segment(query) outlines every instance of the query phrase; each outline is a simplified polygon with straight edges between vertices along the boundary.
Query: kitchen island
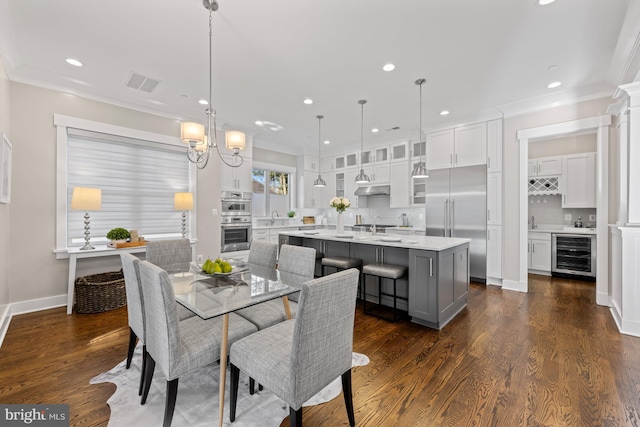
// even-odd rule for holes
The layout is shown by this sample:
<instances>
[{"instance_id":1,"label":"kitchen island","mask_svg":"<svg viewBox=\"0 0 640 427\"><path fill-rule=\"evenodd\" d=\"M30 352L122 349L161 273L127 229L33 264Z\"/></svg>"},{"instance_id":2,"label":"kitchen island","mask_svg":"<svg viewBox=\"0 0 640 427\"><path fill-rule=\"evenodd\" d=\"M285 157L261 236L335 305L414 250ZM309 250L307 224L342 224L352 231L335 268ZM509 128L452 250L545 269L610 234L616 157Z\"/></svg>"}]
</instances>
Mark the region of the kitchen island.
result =
<instances>
[{"instance_id":1,"label":"kitchen island","mask_svg":"<svg viewBox=\"0 0 640 427\"><path fill-rule=\"evenodd\" d=\"M408 303L403 304L402 300L398 300L398 308L407 311L413 322L439 330L466 307L469 287L469 239L425 236L411 236L375 235L368 233L337 235L335 231L321 230L293 231L280 232L279 244L289 244L314 248L325 256L342 256L362 259L364 265L372 263L385 263L406 266L409 274L397 282L397 291L399 296L407 298ZM378 302L376 278L367 275L367 295L362 296L368 301ZM385 280L383 284L383 294L392 291L392 281ZM383 295L381 305L393 306L392 298ZM318 265L316 275L320 273Z\"/></svg>"}]
</instances>

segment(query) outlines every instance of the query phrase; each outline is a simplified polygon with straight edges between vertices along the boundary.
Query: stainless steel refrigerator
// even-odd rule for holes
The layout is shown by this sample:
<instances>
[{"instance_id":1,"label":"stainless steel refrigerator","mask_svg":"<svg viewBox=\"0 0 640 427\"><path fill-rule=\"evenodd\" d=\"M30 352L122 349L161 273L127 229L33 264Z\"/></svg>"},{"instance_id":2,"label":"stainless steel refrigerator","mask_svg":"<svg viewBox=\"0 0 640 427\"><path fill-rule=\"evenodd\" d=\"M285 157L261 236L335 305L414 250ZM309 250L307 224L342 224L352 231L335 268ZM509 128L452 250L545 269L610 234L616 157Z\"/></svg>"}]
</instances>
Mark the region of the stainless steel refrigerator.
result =
<instances>
[{"instance_id":1,"label":"stainless steel refrigerator","mask_svg":"<svg viewBox=\"0 0 640 427\"><path fill-rule=\"evenodd\" d=\"M430 178L426 178L425 211L426 236L457 237L472 239L470 243L470 275L472 280L486 283L486 243L487 227L486 182L487 174L485 165L428 171Z\"/></svg>"}]
</instances>

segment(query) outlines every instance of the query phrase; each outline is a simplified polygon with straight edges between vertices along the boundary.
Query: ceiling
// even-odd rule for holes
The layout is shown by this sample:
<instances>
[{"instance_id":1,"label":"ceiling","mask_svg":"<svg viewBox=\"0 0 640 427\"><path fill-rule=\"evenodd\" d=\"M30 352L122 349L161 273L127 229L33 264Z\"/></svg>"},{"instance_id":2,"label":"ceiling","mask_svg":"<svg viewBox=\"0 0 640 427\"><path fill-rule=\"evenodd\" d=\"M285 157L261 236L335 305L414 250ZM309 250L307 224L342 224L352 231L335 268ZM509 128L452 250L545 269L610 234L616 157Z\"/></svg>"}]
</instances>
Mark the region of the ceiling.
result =
<instances>
[{"instance_id":1,"label":"ceiling","mask_svg":"<svg viewBox=\"0 0 640 427\"><path fill-rule=\"evenodd\" d=\"M322 137L332 143L321 148L330 152L360 141L360 98L369 100L364 109L364 145L419 135L419 93L414 81L424 77L422 127L428 129L547 106L582 98L611 95L624 74L625 58L615 58L628 53L629 40L638 35L624 29L629 0L559 0L547 6L538 6L535 0L415 0L390 1L370 0L219 0L219 10L213 13L213 106L217 111L219 127L240 129L254 136L254 145L293 154L318 151L318 114L323 114ZM66 0L46 1L0 0L0 48L10 80L69 92L110 103L174 118L204 121L204 108L197 100L209 98L208 13L199 0ZM160 81L151 93L126 87L133 72ZM257 119L282 126L277 132L254 124ZM70 57L83 61L84 67L72 67L64 61ZM395 71L385 72L381 67L388 62L395 64ZM563 82L556 90L545 87L554 80ZM304 98L313 98L313 105L303 105ZM452 113L444 118L439 112L445 109ZM369 131L374 127L381 129L376 135Z\"/></svg>"}]
</instances>

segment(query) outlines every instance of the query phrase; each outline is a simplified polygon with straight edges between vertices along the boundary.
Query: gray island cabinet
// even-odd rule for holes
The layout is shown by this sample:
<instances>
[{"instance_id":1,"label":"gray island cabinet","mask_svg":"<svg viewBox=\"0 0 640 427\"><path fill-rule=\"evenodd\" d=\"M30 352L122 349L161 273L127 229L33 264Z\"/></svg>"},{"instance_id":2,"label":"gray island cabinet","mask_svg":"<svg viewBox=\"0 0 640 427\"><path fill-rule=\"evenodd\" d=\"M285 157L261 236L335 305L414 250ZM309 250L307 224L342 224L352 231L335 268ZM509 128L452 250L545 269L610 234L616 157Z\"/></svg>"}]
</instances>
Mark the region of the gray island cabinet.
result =
<instances>
[{"instance_id":1,"label":"gray island cabinet","mask_svg":"<svg viewBox=\"0 0 640 427\"><path fill-rule=\"evenodd\" d=\"M279 243L311 247L327 256L343 256L363 259L363 265L371 263L384 263L408 266L408 275L397 282L397 296L408 298L408 304L401 300L397 300L398 308L408 313L414 323L437 329L441 329L462 310L466 307L469 287L469 239L422 236L374 236L369 233L336 235L335 231L321 230L312 231L286 231L280 233ZM366 295L358 294L370 301L378 303L378 288L376 278L367 275ZM392 281L383 281L383 293L392 293ZM381 304L389 306L393 305L392 298L384 295ZM320 276L320 261L315 273Z\"/></svg>"}]
</instances>

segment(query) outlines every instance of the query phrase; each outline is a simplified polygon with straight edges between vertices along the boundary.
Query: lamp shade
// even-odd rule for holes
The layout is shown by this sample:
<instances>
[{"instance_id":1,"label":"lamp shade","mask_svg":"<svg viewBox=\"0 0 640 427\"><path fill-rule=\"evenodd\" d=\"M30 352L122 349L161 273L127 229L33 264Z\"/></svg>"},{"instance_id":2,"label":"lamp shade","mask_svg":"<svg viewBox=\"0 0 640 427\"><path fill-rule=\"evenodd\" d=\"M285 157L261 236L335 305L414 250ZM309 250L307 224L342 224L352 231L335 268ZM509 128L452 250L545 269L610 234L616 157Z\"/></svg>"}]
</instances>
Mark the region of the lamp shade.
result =
<instances>
[{"instance_id":1,"label":"lamp shade","mask_svg":"<svg viewBox=\"0 0 640 427\"><path fill-rule=\"evenodd\" d=\"M225 145L227 149L236 151L239 150L245 150L246 146L245 134L240 131L225 131Z\"/></svg>"},{"instance_id":2,"label":"lamp shade","mask_svg":"<svg viewBox=\"0 0 640 427\"><path fill-rule=\"evenodd\" d=\"M101 189L96 188L74 187L72 195L71 209L78 210L92 211L101 210Z\"/></svg>"},{"instance_id":3,"label":"lamp shade","mask_svg":"<svg viewBox=\"0 0 640 427\"><path fill-rule=\"evenodd\" d=\"M176 192L174 195L174 209L184 211L193 209L193 194L190 192Z\"/></svg>"},{"instance_id":4,"label":"lamp shade","mask_svg":"<svg viewBox=\"0 0 640 427\"><path fill-rule=\"evenodd\" d=\"M203 124L192 122L181 122L181 138L184 143L191 144L189 143L194 142L197 144L205 144L205 129Z\"/></svg>"},{"instance_id":5,"label":"lamp shade","mask_svg":"<svg viewBox=\"0 0 640 427\"><path fill-rule=\"evenodd\" d=\"M429 173L425 166L424 162L420 161L415 167L412 172L411 174L412 178L427 178L429 177Z\"/></svg>"}]
</instances>

